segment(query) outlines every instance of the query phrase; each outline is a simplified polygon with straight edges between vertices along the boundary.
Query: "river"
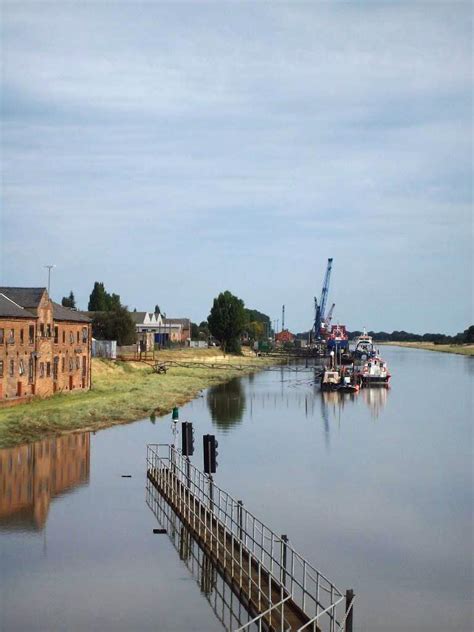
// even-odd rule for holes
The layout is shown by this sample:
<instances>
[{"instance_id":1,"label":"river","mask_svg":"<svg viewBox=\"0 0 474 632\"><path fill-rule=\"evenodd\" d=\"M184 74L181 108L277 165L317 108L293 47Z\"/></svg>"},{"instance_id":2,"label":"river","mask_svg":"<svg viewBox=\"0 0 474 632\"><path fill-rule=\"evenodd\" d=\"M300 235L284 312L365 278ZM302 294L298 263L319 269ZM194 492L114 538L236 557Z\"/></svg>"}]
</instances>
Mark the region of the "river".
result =
<instances>
[{"instance_id":1,"label":"river","mask_svg":"<svg viewBox=\"0 0 474 632\"><path fill-rule=\"evenodd\" d=\"M287 533L293 546L342 589L353 588L356 594L354 629L359 632L446 631L470 632L473 628L471 600L473 585L473 478L472 405L474 358L395 347L382 348L393 376L391 389L366 389L355 395L321 394L310 372L280 368L255 374L212 388L180 410L180 420L193 421L196 438L195 466L202 467L201 434L214 433L220 442L216 483L239 499L277 533ZM0 630L138 630L218 632L224 629L213 608L211 596L182 562L168 535L152 534L160 526L144 499L146 443L171 442L171 423L168 417L149 419L91 434L81 433L0 452Z\"/></svg>"}]
</instances>

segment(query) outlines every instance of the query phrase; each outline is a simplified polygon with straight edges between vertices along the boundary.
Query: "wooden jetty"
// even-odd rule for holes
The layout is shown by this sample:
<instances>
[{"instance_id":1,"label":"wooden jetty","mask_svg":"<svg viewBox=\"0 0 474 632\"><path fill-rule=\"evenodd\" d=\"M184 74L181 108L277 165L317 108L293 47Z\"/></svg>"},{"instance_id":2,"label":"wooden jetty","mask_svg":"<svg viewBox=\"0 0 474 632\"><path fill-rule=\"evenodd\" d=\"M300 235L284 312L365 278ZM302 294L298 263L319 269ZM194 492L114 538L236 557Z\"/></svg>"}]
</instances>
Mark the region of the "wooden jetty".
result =
<instances>
[{"instance_id":1,"label":"wooden jetty","mask_svg":"<svg viewBox=\"0 0 474 632\"><path fill-rule=\"evenodd\" d=\"M214 484L213 479L196 468L171 445L148 445L147 456L147 478L166 502L212 562L253 618L236 630L260 630L293 632L306 630L314 632L352 632L353 593L349 590L345 595L331 582L293 549L285 535L277 536L243 506L242 502L234 499Z\"/></svg>"}]
</instances>

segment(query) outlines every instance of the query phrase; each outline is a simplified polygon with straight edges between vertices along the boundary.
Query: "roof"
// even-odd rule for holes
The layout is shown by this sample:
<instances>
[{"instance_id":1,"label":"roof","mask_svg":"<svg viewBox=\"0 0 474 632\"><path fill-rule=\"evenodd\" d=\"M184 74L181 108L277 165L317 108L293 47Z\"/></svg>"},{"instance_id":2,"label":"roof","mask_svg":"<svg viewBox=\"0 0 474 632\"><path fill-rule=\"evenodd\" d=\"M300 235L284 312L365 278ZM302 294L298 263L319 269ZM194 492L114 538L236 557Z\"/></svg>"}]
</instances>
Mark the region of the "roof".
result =
<instances>
[{"instance_id":1,"label":"roof","mask_svg":"<svg viewBox=\"0 0 474 632\"><path fill-rule=\"evenodd\" d=\"M53 308L53 320L58 321L80 322L89 323L92 321L89 317L78 311L70 308L65 307L57 303L52 302Z\"/></svg>"},{"instance_id":2,"label":"roof","mask_svg":"<svg viewBox=\"0 0 474 632\"><path fill-rule=\"evenodd\" d=\"M0 317L5 318L35 318L35 316L16 303L6 296L0 292Z\"/></svg>"},{"instance_id":3,"label":"roof","mask_svg":"<svg viewBox=\"0 0 474 632\"><path fill-rule=\"evenodd\" d=\"M130 314L135 324L139 324L143 323L147 313L146 311L142 312L137 311L135 312L130 312Z\"/></svg>"},{"instance_id":4,"label":"roof","mask_svg":"<svg viewBox=\"0 0 474 632\"><path fill-rule=\"evenodd\" d=\"M8 297L18 305L25 308L37 308L43 295L46 291L45 287L34 288L16 287L0 287L0 293Z\"/></svg>"},{"instance_id":5,"label":"roof","mask_svg":"<svg viewBox=\"0 0 474 632\"><path fill-rule=\"evenodd\" d=\"M185 326L189 325L190 321L190 319L184 318L163 318L163 323L174 324L178 324Z\"/></svg>"}]
</instances>

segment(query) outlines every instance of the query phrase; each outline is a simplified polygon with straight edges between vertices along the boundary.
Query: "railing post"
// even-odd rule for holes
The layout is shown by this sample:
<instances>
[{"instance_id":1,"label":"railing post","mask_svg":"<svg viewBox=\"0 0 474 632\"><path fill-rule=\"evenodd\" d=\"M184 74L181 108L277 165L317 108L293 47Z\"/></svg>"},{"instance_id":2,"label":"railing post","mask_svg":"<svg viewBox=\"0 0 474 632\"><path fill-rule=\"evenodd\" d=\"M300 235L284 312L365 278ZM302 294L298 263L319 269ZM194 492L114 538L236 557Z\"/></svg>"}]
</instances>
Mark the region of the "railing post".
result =
<instances>
[{"instance_id":1,"label":"railing post","mask_svg":"<svg viewBox=\"0 0 474 632\"><path fill-rule=\"evenodd\" d=\"M286 573L287 551L287 547L288 539L287 535L283 534L281 536L281 582L286 588Z\"/></svg>"},{"instance_id":2,"label":"railing post","mask_svg":"<svg viewBox=\"0 0 474 632\"><path fill-rule=\"evenodd\" d=\"M354 597L354 592L351 588L346 591L346 612L347 614L345 624L345 632L353 632L353 606L351 607ZM348 611L350 607L350 611Z\"/></svg>"},{"instance_id":3,"label":"railing post","mask_svg":"<svg viewBox=\"0 0 474 632\"><path fill-rule=\"evenodd\" d=\"M243 502L242 500L238 500L237 505L238 503L238 515L239 533L239 537L241 541L243 538Z\"/></svg>"}]
</instances>

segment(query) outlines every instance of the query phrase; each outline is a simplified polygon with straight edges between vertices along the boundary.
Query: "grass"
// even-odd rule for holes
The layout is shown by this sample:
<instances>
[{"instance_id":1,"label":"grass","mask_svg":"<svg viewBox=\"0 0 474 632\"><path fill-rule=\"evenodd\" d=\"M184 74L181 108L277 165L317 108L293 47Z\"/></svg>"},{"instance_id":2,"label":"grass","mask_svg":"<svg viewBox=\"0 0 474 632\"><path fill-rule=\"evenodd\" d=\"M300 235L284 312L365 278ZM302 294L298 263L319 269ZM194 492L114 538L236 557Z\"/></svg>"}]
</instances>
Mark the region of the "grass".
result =
<instances>
[{"instance_id":1,"label":"grass","mask_svg":"<svg viewBox=\"0 0 474 632\"><path fill-rule=\"evenodd\" d=\"M422 349L447 353L451 353L469 356L474 356L474 344L457 345L445 344L437 344L426 342L388 342L383 344L412 348Z\"/></svg>"},{"instance_id":2,"label":"grass","mask_svg":"<svg viewBox=\"0 0 474 632\"><path fill-rule=\"evenodd\" d=\"M165 374L154 374L150 366L136 362L116 362L100 359L92 359L92 377L93 387L91 391L56 395L47 399L37 400L9 408L0 409L0 447L8 447L37 440L45 437L81 430L95 430L117 424L125 423L140 419L154 413L158 416L170 412L173 406L180 406L196 397L202 389L260 369L275 363L273 359L235 356L225 356L216 350L202 350L210 353L203 353L189 349L190 353L171 352L173 359L199 362L199 366L187 368L174 366ZM209 368L201 366L205 361L222 364L222 368ZM159 359L165 361L167 355L160 352Z\"/></svg>"}]
</instances>

